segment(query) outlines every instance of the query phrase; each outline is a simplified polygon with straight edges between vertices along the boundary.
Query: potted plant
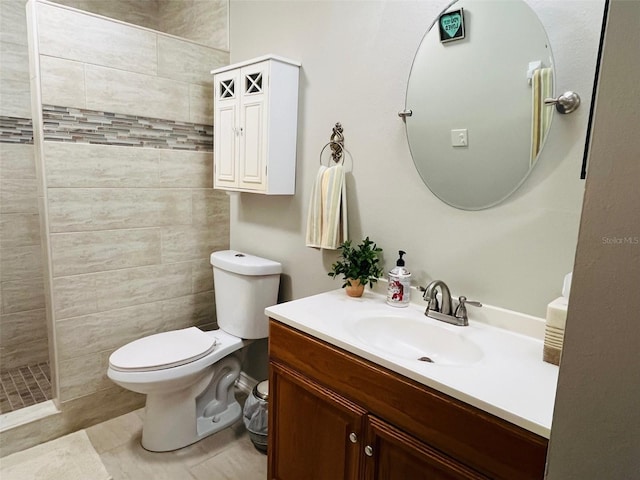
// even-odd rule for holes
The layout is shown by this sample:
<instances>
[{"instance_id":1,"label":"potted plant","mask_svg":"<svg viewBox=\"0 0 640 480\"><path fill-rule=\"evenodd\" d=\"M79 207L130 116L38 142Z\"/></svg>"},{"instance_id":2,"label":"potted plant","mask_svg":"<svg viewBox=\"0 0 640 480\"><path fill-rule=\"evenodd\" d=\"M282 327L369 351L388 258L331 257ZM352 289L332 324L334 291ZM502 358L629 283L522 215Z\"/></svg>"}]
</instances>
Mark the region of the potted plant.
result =
<instances>
[{"instance_id":1,"label":"potted plant","mask_svg":"<svg viewBox=\"0 0 640 480\"><path fill-rule=\"evenodd\" d=\"M338 248L340 255L338 261L331 266L331 271L327 274L334 278L339 275L343 276L344 281L342 288L346 287L346 291L349 296L356 297L362 296L366 284L372 287L379 277L382 275L383 271L379 264L382 249L378 247L373 241L366 237L361 244L354 247L350 240L343 242Z\"/></svg>"}]
</instances>

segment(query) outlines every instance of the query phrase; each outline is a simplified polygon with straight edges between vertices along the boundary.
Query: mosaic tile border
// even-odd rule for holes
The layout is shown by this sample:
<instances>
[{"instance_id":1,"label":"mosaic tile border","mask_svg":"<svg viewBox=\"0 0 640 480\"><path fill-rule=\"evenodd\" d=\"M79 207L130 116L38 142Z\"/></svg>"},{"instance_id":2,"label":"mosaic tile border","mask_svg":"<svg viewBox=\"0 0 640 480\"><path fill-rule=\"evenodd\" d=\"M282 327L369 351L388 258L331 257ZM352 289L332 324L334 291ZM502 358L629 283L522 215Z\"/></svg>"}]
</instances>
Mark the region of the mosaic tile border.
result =
<instances>
[{"instance_id":1,"label":"mosaic tile border","mask_svg":"<svg viewBox=\"0 0 640 480\"><path fill-rule=\"evenodd\" d=\"M14 117L6 116L0 116L0 143L31 144L33 144L33 127L32 120L29 118Z\"/></svg>"},{"instance_id":2,"label":"mosaic tile border","mask_svg":"<svg viewBox=\"0 0 640 480\"><path fill-rule=\"evenodd\" d=\"M213 151L213 126L130 115L66 107L43 105L44 141L54 141L154 148L206 151Z\"/></svg>"},{"instance_id":3,"label":"mosaic tile border","mask_svg":"<svg viewBox=\"0 0 640 480\"><path fill-rule=\"evenodd\" d=\"M43 119L44 141L108 145L213 152L213 125L206 125L115 113L48 105L43 105ZM9 143L33 143L33 128L31 119L0 116L0 142Z\"/></svg>"}]
</instances>

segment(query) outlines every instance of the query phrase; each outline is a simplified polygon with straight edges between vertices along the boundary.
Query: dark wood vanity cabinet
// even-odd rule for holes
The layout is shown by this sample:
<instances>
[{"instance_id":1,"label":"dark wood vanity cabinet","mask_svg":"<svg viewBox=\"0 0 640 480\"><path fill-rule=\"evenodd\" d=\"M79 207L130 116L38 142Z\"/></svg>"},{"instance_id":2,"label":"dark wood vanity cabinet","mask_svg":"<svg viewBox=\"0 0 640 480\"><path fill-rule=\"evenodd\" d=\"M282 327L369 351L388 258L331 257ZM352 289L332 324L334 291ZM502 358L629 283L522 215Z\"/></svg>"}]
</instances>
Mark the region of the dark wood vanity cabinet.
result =
<instances>
[{"instance_id":1,"label":"dark wood vanity cabinet","mask_svg":"<svg viewBox=\"0 0 640 480\"><path fill-rule=\"evenodd\" d=\"M351 442L349 438L360 438L366 413L363 409L290 370L276 365L271 365L269 388L269 425L277 426L268 433L274 442L269 454L269 478L283 480L310 479L358 479L360 453L358 444Z\"/></svg>"},{"instance_id":2,"label":"dark wood vanity cabinet","mask_svg":"<svg viewBox=\"0 0 640 480\"><path fill-rule=\"evenodd\" d=\"M487 479L482 476L442 455L425 444L372 415L368 415L364 409L331 391L301 376L293 370L273 364L270 379L270 409L275 412L276 427L270 433L273 439L269 478L281 480L303 479L308 480L340 479L393 480L424 479Z\"/></svg>"},{"instance_id":3,"label":"dark wood vanity cabinet","mask_svg":"<svg viewBox=\"0 0 640 480\"><path fill-rule=\"evenodd\" d=\"M270 369L268 479L273 480L374 480L543 479L547 440L484 412L276 321L271 319L269 347Z\"/></svg>"},{"instance_id":4,"label":"dark wood vanity cabinet","mask_svg":"<svg viewBox=\"0 0 640 480\"><path fill-rule=\"evenodd\" d=\"M351 477L355 478L363 478L367 480L402 480L415 479L452 480L487 479L487 477L476 472L457 461L440 453L414 437L373 416L369 416L365 441L366 447L370 447L370 457L365 451L364 477Z\"/></svg>"}]
</instances>

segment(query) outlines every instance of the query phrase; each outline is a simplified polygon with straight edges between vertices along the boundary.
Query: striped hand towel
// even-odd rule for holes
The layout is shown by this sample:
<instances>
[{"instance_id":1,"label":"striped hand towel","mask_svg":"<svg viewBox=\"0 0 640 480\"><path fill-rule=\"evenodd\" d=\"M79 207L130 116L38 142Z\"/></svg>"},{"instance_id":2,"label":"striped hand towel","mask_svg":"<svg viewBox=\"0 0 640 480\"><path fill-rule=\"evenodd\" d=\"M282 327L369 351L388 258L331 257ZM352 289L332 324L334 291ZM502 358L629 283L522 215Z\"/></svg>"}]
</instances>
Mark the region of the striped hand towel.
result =
<instances>
[{"instance_id":1,"label":"striped hand towel","mask_svg":"<svg viewBox=\"0 0 640 480\"><path fill-rule=\"evenodd\" d=\"M343 165L335 165L328 168L321 166L316 177L309 206L307 222L306 245L310 247L336 250L340 244L348 238L346 183Z\"/></svg>"},{"instance_id":2,"label":"striped hand towel","mask_svg":"<svg viewBox=\"0 0 640 480\"><path fill-rule=\"evenodd\" d=\"M316 176L311 195L308 211L306 237L305 242L306 246L319 248L321 244L321 240L322 236L321 232L322 218L322 179L327 167L321 165Z\"/></svg>"},{"instance_id":3,"label":"striped hand towel","mask_svg":"<svg viewBox=\"0 0 640 480\"><path fill-rule=\"evenodd\" d=\"M548 129L550 125L554 108L551 106L544 106L544 100L553 96L553 74L551 68L541 68L534 71L532 81L532 124L530 165L533 165L542 147Z\"/></svg>"}]
</instances>

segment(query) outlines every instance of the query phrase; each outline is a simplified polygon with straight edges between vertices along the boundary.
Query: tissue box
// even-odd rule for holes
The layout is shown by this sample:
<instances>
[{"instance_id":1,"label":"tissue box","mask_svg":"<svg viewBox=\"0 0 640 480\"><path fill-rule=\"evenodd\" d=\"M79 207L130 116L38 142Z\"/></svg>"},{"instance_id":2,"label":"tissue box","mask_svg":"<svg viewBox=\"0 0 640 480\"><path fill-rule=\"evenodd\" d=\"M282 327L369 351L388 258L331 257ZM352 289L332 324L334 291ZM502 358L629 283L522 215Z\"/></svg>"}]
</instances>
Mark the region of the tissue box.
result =
<instances>
[{"instance_id":1,"label":"tissue box","mask_svg":"<svg viewBox=\"0 0 640 480\"><path fill-rule=\"evenodd\" d=\"M543 352L543 361L559 366L563 342L565 327L568 304L568 299L564 297L560 297L548 304L547 310Z\"/></svg>"}]
</instances>

